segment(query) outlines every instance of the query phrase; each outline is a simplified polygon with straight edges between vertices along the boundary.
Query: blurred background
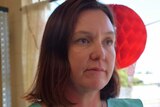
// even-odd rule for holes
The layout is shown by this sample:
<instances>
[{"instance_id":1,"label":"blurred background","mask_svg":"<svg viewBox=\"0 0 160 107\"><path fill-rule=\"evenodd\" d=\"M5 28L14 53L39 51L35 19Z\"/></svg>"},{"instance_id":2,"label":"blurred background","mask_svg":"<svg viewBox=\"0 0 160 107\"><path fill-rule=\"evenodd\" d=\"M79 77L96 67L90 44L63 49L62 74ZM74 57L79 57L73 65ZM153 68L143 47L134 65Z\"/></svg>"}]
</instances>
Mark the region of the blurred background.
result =
<instances>
[{"instance_id":1,"label":"blurred background","mask_svg":"<svg viewBox=\"0 0 160 107\"><path fill-rule=\"evenodd\" d=\"M31 85L35 75L37 63L40 47L40 43L45 25L46 21L53 10L60 4L65 0L61 0L55 1L50 2L46 0L0 0L0 46L0 107L25 107L29 104L23 100L22 97L27 90ZM144 51L138 60L133 64L125 68L119 70L119 74L121 78L121 92L119 97L124 98L139 98L143 101L144 107L160 107L160 68L159 70L160 62L160 26L160 0L98 0L101 2L107 4L121 4L129 7L135 11L139 15L143 21L146 27L147 31L147 41L146 46Z\"/></svg>"}]
</instances>

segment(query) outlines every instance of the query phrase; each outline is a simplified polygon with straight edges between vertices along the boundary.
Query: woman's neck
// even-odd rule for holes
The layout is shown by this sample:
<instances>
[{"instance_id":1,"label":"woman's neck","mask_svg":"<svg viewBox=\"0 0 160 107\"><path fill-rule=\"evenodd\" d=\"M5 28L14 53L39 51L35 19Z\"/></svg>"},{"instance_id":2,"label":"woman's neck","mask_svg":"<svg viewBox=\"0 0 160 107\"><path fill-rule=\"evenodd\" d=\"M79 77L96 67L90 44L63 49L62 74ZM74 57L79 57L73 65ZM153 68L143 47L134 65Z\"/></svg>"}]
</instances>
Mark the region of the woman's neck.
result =
<instances>
[{"instance_id":1,"label":"woman's neck","mask_svg":"<svg viewBox=\"0 0 160 107\"><path fill-rule=\"evenodd\" d=\"M66 95L67 99L73 103L77 103L76 104L72 106L75 107L102 107L102 102L100 98L100 92L98 91L91 91L81 90L77 90L72 87L67 87L65 95Z\"/></svg>"}]
</instances>

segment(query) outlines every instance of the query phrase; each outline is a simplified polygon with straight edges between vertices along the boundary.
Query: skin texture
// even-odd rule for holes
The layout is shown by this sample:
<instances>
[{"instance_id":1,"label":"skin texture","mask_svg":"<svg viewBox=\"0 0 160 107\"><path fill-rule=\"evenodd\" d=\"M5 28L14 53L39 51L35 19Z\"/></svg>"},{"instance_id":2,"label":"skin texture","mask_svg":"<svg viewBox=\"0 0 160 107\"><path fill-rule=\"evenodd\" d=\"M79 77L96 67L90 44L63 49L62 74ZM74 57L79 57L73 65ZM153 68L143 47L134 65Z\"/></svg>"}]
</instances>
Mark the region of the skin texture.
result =
<instances>
[{"instance_id":1,"label":"skin texture","mask_svg":"<svg viewBox=\"0 0 160 107\"><path fill-rule=\"evenodd\" d=\"M115 60L116 56L115 51L115 35L114 28L109 19L103 11L99 10L88 10L81 13L77 23L76 26L73 36L71 38L69 46L68 55L69 60L71 67L71 79L66 90L66 95L69 100L76 103L76 107L101 107L100 95L99 91L108 83L112 75L115 64Z\"/></svg>"}]
</instances>

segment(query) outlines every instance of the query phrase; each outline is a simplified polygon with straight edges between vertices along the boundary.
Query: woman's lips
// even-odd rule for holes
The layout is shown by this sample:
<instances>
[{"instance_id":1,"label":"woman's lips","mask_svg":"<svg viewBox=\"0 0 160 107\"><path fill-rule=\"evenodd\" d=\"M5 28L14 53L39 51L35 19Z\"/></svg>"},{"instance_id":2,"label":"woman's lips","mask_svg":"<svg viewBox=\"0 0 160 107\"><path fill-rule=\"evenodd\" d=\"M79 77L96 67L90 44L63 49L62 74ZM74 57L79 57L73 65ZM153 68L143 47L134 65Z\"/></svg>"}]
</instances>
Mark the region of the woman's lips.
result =
<instances>
[{"instance_id":1,"label":"woman's lips","mask_svg":"<svg viewBox=\"0 0 160 107\"><path fill-rule=\"evenodd\" d=\"M84 71L92 71L98 72L102 72L106 71L102 68L94 67L93 68L89 68Z\"/></svg>"}]
</instances>

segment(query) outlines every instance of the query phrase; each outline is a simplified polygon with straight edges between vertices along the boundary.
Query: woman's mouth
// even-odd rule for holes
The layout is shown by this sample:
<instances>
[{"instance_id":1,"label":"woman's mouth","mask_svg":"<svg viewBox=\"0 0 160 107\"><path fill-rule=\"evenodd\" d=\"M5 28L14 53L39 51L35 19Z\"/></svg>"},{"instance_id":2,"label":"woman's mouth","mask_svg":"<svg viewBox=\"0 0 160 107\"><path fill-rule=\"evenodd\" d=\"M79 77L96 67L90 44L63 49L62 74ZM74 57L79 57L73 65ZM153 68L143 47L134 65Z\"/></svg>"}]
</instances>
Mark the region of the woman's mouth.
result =
<instances>
[{"instance_id":1,"label":"woman's mouth","mask_svg":"<svg viewBox=\"0 0 160 107\"><path fill-rule=\"evenodd\" d=\"M104 72L105 70L103 68L99 67L90 67L92 68L88 68L84 71L88 71L99 72Z\"/></svg>"}]
</instances>

